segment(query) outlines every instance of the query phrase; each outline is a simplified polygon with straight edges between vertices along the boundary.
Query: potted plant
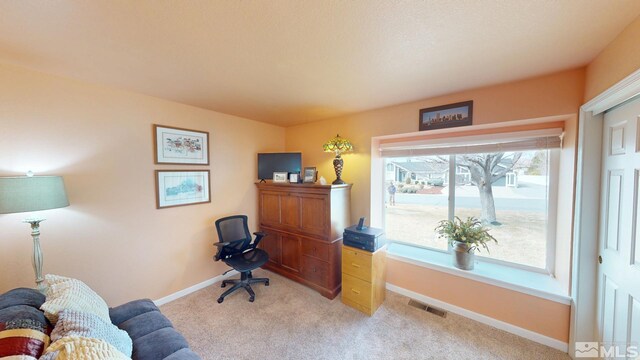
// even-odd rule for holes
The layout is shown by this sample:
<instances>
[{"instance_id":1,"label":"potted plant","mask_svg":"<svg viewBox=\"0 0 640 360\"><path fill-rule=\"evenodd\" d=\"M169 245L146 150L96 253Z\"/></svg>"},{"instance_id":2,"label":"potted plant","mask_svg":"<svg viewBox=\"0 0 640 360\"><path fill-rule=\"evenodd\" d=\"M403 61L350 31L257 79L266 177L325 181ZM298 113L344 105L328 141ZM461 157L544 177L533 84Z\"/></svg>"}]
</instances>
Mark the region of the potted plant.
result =
<instances>
[{"instance_id":1,"label":"potted plant","mask_svg":"<svg viewBox=\"0 0 640 360\"><path fill-rule=\"evenodd\" d=\"M461 220L458 216L453 221L447 220L440 221L439 225L435 229L438 234L447 238L454 251L454 266L463 270L472 270L474 266L475 255L475 251L482 248L489 252L487 243L493 241L497 243L497 241L493 236L488 233L489 229L483 226L481 221L474 217L468 217L466 221Z\"/></svg>"}]
</instances>

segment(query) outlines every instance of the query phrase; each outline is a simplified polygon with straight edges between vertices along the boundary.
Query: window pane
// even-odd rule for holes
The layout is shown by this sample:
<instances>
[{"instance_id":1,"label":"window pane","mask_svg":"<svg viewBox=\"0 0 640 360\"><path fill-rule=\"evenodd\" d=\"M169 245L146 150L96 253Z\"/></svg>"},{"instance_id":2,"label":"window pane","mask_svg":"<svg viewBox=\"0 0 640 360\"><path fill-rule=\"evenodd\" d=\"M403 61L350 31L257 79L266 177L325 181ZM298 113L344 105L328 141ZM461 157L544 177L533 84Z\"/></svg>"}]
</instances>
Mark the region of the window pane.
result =
<instances>
[{"instance_id":1,"label":"window pane","mask_svg":"<svg viewBox=\"0 0 640 360\"><path fill-rule=\"evenodd\" d=\"M546 265L547 216L549 173L549 150L521 152L461 155L456 156L456 162L455 215L463 219L470 216L479 217L490 229L490 233L498 240L498 244L493 243L489 244L490 254L483 250L478 255L544 269Z\"/></svg>"},{"instance_id":2,"label":"window pane","mask_svg":"<svg viewBox=\"0 0 640 360\"><path fill-rule=\"evenodd\" d=\"M385 229L386 235L389 240L413 244L424 247L446 250L448 246L446 239L439 239L436 235L434 230L440 220L447 219L448 215L448 189L447 185L449 164L449 157L430 156L426 157L385 159Z\"/></svg>"}]
</instances>

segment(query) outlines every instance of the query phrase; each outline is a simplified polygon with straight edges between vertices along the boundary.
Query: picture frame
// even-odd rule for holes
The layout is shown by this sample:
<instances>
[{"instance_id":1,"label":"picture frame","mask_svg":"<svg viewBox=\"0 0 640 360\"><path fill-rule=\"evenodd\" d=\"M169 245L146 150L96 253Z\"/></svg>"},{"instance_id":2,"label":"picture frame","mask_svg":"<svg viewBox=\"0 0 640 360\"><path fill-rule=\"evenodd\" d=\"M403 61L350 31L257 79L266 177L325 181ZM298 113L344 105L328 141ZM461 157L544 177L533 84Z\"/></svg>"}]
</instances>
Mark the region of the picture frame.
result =
<instances>
[{"instance_id":1,"label":"picture frame","mask_svg":"<svg viewBox=\"0 0 640 360\"><path fill-rule=\"evenodd\" d=\"M210 170L155 170L156 194L156 208L160 209L206 203L211 203L210 184Z\"/></svg>"},{"instance_id":2,"label":"picture frame","mask_svg":"<svg viewBox=\"0 0 640 360\"><path fill-rule=\"evenodd\" d=\"M274 172L273 175L273 182L276 183L286 183L288 180L288 172Z\"/></svg>"},{"instance_id":3,"label":"picture frame","mask_svg":"<svg viewBox=\"0 0 640 360\"><path fill-rule=\"evenodd\" d=\"M296 172L297 173L290 173L289 176L289 182L292 183L299 183L300 178L300 174Z\"/></svg>"},{"instance_id":4,"label":"picture frame","mask_svg":"<svg viewBox=\"0 0 640 360\"><path fill-rule=\"evenodd\" d=\"M423 131L472 125L473 113L473 101L466 101L422 109L421 108L419 118L419 130Z\"/></svg>"},{"instance_id":5,"label":"picture frame","mask_svg":"<svg viewBox=\"0 0 640 360\"><path fill-rule=\"evenodd\" d=\"M153 126L154 140L154 164L187 165L209 165L209 132L154 124Z\"/></svg>"},{"instance_id":6,"label":"picture frame","mask_svg":"<svg viewBox=\"0 0 640 360\"><path fill-rule=\"evenodd\" d=\"M303 183L315 183L317 180L317 172L316 167L306 167L304 168L303 177Z\"/></svg>"}]
</instances>

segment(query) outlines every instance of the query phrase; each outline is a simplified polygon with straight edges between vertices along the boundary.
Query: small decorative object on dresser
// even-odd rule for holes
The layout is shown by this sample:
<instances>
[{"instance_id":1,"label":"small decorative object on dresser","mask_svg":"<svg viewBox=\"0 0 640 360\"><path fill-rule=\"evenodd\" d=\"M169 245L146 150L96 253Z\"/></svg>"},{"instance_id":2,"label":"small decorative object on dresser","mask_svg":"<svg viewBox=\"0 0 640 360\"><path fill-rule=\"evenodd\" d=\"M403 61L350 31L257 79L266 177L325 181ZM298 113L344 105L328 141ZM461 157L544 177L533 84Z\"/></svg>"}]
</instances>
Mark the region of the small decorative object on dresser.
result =
<instances>
[{"instance_id":1,"label":"small decorative object on dresser","mask_svg":"<svg viewBox=\"0 0 640 360\"><path fill-rule=\"evenodd\" d=\"M292 183L299 183L300 178L300 174L298 173L290 173L289 176L289 182Z\"/></svg>"},{"instance_id":2,"label":"small decorative object on dresser","mask_svg":"<svg viewBox=\"0 0 640 360\"><path fill-rule=\"evenodd\" d=\"M472 125L473 101L466 101L457 103L422 109L420 110L419 127L420 131L454 127Z\"/></svg>"},{"instance_id":3,"label":"small decorative object on dresser","mask_svg":"<svg viewBox=\"0 0 640 360\"><path fill-rule=\"evenodd\" d=\"M274 172L273 175L273 182L278 183L286 183L287 181L288 173L286 172Z\"/></svg>"},{"instance_id":4,"label":"small decorative object on dresser","mask_svg":"<svg viewBox=\"0 0 640 360\"><path fill-rule=\"evenodd\" d=\"M154 129L155 155L155 164L209 165L209 133L206 132L179 128L159 125L153 125Z\"/></svg>"},{"instance_id":5,"label":"small decorative object on dresser","mask_svg":"<svg viewBox=\"0 0 640 360\"><path fill-rule=\"evenodd\" d=\"M475 259L475 251L481 247L489 251L487 243L492 241L497 243L496 239L488 233L488 229L482 225L481 221L473 217L469 217L466 221L462 221L458 216L453 221L447 220L442 220L436 228L436 232L441 236L446 237L453 248L453 259L455 267L464 270L473 270Z\"/></svg>"},{"instance_id":6,"label":"small decorative object on dresser","mask_svg":"<svg viewBox=\"0 0 640 360\"><path fill-rule=\"evenodd\" d=\"M315 183L317 180L317 172L316 167L305 167L304 170L304 175L303 182L306 183Z\"/></svg>"},{"instance_id":7,"label":"small decorative object on dresser","mask_svg":"<svg viewBox=\"0 0 640 360\"><path fill-rule=\"evenodd\" d=\"M323 145L324 152L328 152L335 153L335 157L333 161L334 168L336 175L336 180L334 180L332 184L337 185L345 183L341 178L343 167L343 160L340 154L353 151L353 147L349 140L342 138L338 135Z\"/></svg>"},{"instance_id":8,"label":"small decorative object on dresser","mask_svg":"<svg viewBox=\"0 0 640 360\"><path fill-rule=\"evenodd\" d=\"M209 170L192 170L188 171L168 170L156 170L156 204L158 209L171 207L188 205L211 202L210 193L210 183Z\"/></svg>"}]
</instances>

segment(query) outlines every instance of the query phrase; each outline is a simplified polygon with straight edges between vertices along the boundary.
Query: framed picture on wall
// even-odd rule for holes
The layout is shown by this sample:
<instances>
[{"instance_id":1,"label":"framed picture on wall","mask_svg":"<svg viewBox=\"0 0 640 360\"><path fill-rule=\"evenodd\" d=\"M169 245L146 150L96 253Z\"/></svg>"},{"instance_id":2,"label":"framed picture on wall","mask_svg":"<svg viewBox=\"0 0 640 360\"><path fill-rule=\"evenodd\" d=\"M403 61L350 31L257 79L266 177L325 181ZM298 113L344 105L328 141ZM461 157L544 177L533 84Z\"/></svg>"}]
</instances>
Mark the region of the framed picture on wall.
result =
<instances>
[{"instance_id":1,"label":"framed picture on wall","mask_svg":"<svg viewBox=\"0 0 640 360\"><path fill-rule=\"evenodd\" d=\"M201 131L159 125L153 125L154 129L155 159L155 164L174 164L197 165L209 165L209 133Z\"/></svg>"},{"instance_id":2,"label":"framed picture on wall","mask_svg":"<svg viewBox=\"0 0 640 360\"><path fill-rule=\"evenodd\" d=\"M473 109L473 101L466 101L457 103L421 109L419 119L419 130L421 131L472 125Z\"/></svg>"},{"instance_id":3,"label":"framed picture on wall","mask_svg":"<svg viewBox=\"0 0 640 360\"><path fill-rule=\"evenodd\" d=\"M187 170L183 171L173 170L156 170L156 204L158 209L211 202L210 189L210 174L209 170L202 171L200 170Z\"/></svg>"}]
</instances>

